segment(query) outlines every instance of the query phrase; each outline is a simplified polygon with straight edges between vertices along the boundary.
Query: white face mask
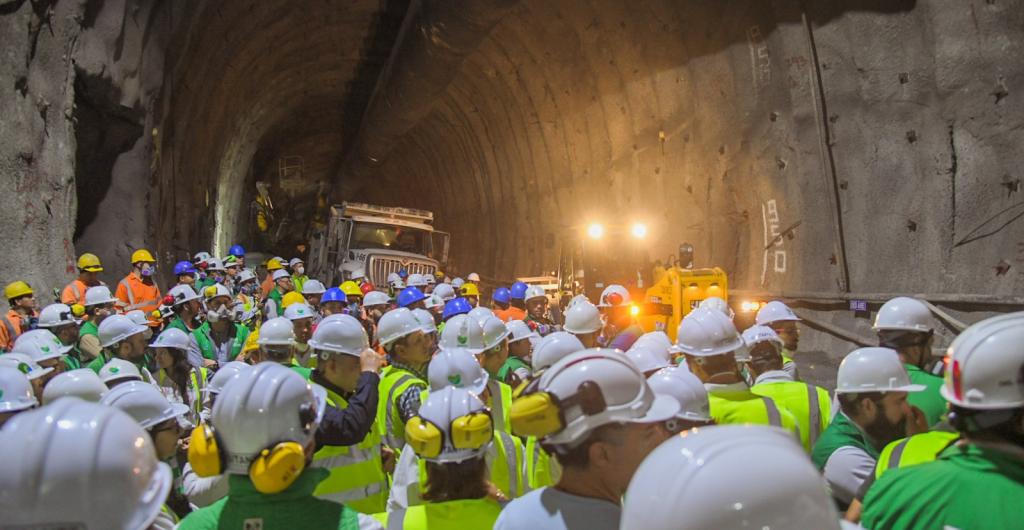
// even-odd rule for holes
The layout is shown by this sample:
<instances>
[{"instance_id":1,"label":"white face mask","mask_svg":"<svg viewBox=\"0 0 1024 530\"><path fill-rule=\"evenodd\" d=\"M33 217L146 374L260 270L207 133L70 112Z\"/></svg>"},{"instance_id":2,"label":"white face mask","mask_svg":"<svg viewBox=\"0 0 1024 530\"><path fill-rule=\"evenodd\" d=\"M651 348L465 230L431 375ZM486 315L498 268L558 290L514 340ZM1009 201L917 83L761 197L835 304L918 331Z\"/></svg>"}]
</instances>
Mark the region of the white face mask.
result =
<instances>
[{"instance_id":1,"label":"white face mask","mask_svg":"<svg viewBox=\"0 0 1024 530\"><path fill-rule=\"evenodd\" d=\"M207 320L213 323L221 321L232 321L234 314L232 310L228 306L224 306L219 309L215 311L211 311L207 313Z\"/></svg>"},{"instance_id":2,"label":"white face mask","mask_svg":"<svg viewBox=\"0 0 1024 530\"><path fill-rule=\"evenodd\" d=\"M295 270L295 274L300 276L303 275L305 270L303 266L296 266Z\"/></svg>"}]
</instances>

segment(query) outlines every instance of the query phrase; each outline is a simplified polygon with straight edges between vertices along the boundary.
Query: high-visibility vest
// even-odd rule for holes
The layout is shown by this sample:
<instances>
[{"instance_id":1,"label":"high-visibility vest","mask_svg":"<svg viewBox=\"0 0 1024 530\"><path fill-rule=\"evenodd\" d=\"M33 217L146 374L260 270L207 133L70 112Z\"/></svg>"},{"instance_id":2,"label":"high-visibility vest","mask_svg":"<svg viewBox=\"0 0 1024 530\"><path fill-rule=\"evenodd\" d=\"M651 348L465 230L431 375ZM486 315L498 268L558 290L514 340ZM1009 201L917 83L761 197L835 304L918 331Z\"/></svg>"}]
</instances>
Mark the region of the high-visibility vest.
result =
<instances>
[{"instance_id":1,"label":"high-visibility vest","mask_svg":"<svg viewBox=\"0 0 1024 530\"><path fill-rule=\"evenodd\" d=\"M427 504L398 509L388 513L375 514L375 518L385 524L386 530L443 530L488 529L493 527L503 507L494 500L483 498L481 499L465 499Z\"/></svg>"},{"instance_id":2,"label":"high-visibility vest","mask_svg":"<svg viewBox=\"0 0 1024 530\"><path fill-rule=\"evenodd\" d=\"M959 439L959 434L954 432L936 431L929 431L891 442L881 452L875 468L875 479L879 478L887 470L906 467L923 463L934 461L940 453Z\"/></svg>"},{"instance_id":3,"label":"high-visibility vest","mask_svg":"<svg viewBox=\"0 0 1024 530\"><path fill-rule=\"evenodd\" d=\"M529 491L554 485L561 476L561 468L557 461L553 458L540 446L539 439L534 436L526 437L524 453L525 467L525 473Z\"/></svg>"},{"instance_id":4,"label":"high-visibility vest","mask_svg":"<svg viewBox=\"0 0 1024 530\"><path fill-rule=\"evenodd\" d=\"M155 282L151 285L145 284L133 271L120 281L116 290L115 297L121 301L117 305L125 312L138 309L143 311L147 314L159 308L160 300L160 288Z\"/></svg>"},{"instance_id":5,"label":"high-visibility vest","mask_svg":"<svg viewBox=\"0 0 1024 530\"><path fill-rule=\"evenodd\" d=\"M76 304L85 305L85 294L89 287L89 286L79 279L76 279L66 285L61 294L61 303L68 305ZM102 281L97 285L105 285Z\"/></svg>"},{"instance_id":6,"label":"high-visibility vest","mask_svg":"<svg viewBox=\"0 0 1024 530\"><path fill-rule=\"evenodd\" d=\"M485 455L488 471L488 476L491 483L509 498L518 498L527 492L528 481L524 475L523 456L524 452L522 442L516 437L504 431L495 430L493 442L487 449ZM423 503L420 492L425 489L427 480L426 463L422 458L417 458L419 480L408 485L406 493L407 502L411 506Z\"/></svg>"},{"instance_id":7,"label":"high-visibility vest","mask_svg":"<svg viewBox=\"0 0 1024 530\"><path fill-rule=\"evenodd\" d=\"M7 351L11 350L17 338L23 332L27 330L23 329L24 323L24 319L21 314L11 308L6 315L0 315L0 345L0 349Z\"/></svg>"},{"instance_id":8,"label":"high-visibility vest","mask_svg":"<svg viewBox=\"0 0 1024 530\"><path fill-rule=\"evenodd\" d=\"M209 374L207 368L203 367L194 367L190 372L190 385L192 389L192 397L184 396L192 402L189 405L192 418L197 425L202 411L203 401L203 390L207 385ZM160 387L169 387L170 378L166 374L164 369L160 369L157 375L157 385Z\"/></svg>"},{"instance_id":9,"label":"high-visibility vest","mask_svg":"<svg viewBox=\"0 0 1024 530\"><path fill-rule=\"evenodd\" d=\"M744 392L728 391L709 391L710 414L717 424L756 424L777 426L782 427L798 435L800 430L794 415L786 409L780 407L770 398L754 394L748 390Z\"/></svg>"},{"instance_id":10,"label":"high-visibility vest","mask_svg":"<svg viewBox=\"0 0 1024 530\"><path fill-rule=\"evenodd\" d=\"M486 387L489 392L489 400L487 405L490 410L494 429L509 433L512 433L511 424L510 413L513 397L513 390L510 386L491 377L487 382ZM421 403L425 403L429 395L429 390L425 389L420 393Z\"/></svg>"},{"instance_id":11,"label":"high-visibility vest","mask_svg":"<svg viewBox=\"0 0 1024 530\"><path fill-rule=\"evenodd\" d=\"M318 497L343 504L362 513L370 514L385 511L388 491L388 479L383 467L381 452L382 444L380 435L374 426L359 444L351 446L323 446L314 454L312 466L327 469L331 474L319 484L313 493ZM329 405L343 409L348 408L348 401L327 388Z\"/></svg>"},{"instance_id":12,"label":"high-visibility vest","mask_svg":"<svg viewBox=\"0 0 1024 530\"><path fill-rule=\"evenodd\" d=\"M423 388L428 387L427 383L409 371L391 366L383 367L379 387L378 408L376 418L376 426L384 444L399 453L405 444L404 435L404 423L399 414L395 401L400 396L411 386L417 385Z\"/></svg>"},{"instance_id":13,"label":"high-visibility vest","mask_svg":"<svg viewBox=\"0 0 1024 530\"><path fill-rule=\"evenodd\" d=\"M828 392L820 387L797 381L781 381L759 384L752 387L750 391L757 395L770 398L779 406L790 411L796 417L800 430L800 437L806 451L810 452L817 440L827 427L831 416L831 402Z\"/></svg>"},{"instance_id":14,"label":"high-visibility vest","mask_svg":"<svg viewBox=\"0 0 1024 530\"><path fill-rule=\"evenodd\" d=\"M203 324L191 332L197 343L202 356L207 359L217 360L217 353L216 348L210 335L211 329L209 322L204 322ZM240 354L245 341L249 334L248 328L242 325L235 323L235 336L232 345L231 351L229 355L228 362L235 360Z\"/></svg>"}]
</instances>

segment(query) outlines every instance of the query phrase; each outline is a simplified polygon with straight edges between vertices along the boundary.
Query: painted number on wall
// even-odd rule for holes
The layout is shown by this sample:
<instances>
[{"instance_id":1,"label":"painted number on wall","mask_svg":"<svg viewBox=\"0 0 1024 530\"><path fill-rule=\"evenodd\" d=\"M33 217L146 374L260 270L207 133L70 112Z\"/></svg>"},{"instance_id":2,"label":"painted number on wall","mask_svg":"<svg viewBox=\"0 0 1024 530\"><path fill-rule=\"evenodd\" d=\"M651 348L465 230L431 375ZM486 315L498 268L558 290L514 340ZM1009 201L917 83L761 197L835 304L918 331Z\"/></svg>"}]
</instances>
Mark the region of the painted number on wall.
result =
<instances>
[{"instance_id":1,"label":"painted number on wall","mask_svg":"<svg viewBox=\"0 0 1024 530\"><path fill-rule=\"evenodd\" d=\"M762 287L766 282L769 263L775 273L787 273L787 254L783 246L785 238L780 237L780 216L776 199L771 199L762 205L762 211L764 231L764 249L762 279Z\"/></svg>"},{"instance_id":2,"label":"painted number on wall","mask_svg":"<svg viewBox=\"0 0 1024 530\"><path fill-rule=\"evenodd\" d=\"M767 86L771 80L771 63L768 46L765 40L760 27L757 25L753 25L747 30L748 44L750 50L754 84L756 89L759 90Z\"/></svg>"}]
</instances>

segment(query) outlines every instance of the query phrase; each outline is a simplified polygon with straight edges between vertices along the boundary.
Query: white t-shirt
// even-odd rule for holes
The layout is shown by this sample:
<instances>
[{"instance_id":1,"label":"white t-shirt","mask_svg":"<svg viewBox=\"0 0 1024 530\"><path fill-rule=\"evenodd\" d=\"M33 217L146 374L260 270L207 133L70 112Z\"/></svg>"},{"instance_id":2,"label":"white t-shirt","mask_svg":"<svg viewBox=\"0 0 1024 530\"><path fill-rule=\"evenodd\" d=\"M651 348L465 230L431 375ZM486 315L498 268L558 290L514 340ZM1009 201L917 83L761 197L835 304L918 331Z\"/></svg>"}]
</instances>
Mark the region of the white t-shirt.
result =
<instances>
[{"instance_id":1,"label":"white t-shirt","mask_svg":"<svg viewBox=\"0 0 1024 530\"><path fill-rule=\"evenodd\" d=\"M621 507L605 500L574 495L549 487L545 487L510 502L502 511L494 526L494 530L574 530L578 529L597 530L617 530L620 524Z\"/></svg>"}]
</instances>

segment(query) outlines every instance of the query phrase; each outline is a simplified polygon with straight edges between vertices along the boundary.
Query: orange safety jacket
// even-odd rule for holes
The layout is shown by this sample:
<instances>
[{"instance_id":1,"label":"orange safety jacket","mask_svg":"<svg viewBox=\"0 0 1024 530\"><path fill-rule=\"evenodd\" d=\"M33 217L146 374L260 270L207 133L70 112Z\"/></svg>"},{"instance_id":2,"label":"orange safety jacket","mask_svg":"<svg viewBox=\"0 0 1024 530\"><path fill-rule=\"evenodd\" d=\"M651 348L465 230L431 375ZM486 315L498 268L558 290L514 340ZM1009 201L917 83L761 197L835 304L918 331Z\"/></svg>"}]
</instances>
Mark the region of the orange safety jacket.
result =
<instances>
[{"instance_id":1,"label":"orange safety jacket","mask_svg":"<svg viewBox=\"0 0 1024 530\"><path fill-rule=\"evenodd\" d=\"M119 282L114 296L120 301L117 305L123 313L138 309L144 311L147 315L159 307L161 295L160 287L155 282L150 285L145 284L134 271Z\"/></svg>"},{"instance_id":2,"label":"orange safety jacket","mask_svg":"<svg viewBox=\"0 0 1024 530\"><path fill-rule=\"evenodd\" d=\"M0 347L5 351L10 352L14 345L15 340L22 332L23 316L15 310L11 309L4 316L0 317Z\"/></svg>"},{"instance_id":3,"label":"orange safety jacket","mask_svg":"<svg viewBox=\"0 0 1024 530\"><path fill-rule=\"evenodd\" d=\"M89 286L79 279L76 278L63 289L61 296L61 303L68 305L76 304L85 305L85 294ZM105 285L102 281L97 285Z\"/></svg>"}]
</instances>

